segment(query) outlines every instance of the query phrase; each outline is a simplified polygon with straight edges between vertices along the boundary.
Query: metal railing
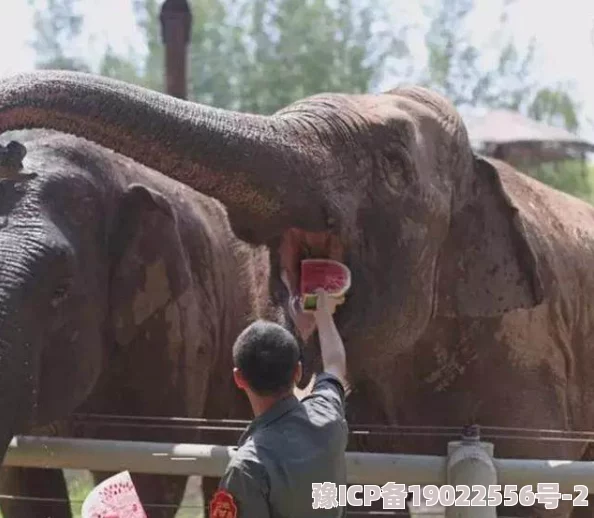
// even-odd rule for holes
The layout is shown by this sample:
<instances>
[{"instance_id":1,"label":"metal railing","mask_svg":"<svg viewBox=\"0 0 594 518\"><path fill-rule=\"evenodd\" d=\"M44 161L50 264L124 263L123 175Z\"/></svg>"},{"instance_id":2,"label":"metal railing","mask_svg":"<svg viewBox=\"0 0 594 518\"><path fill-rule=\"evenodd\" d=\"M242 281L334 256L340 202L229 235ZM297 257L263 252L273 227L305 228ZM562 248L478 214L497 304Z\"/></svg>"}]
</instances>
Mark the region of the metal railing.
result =
<instances>
[{"instance_id":1,"label":"metal railing","mask_svg":"<svg viewBox=\"0 0 594 518\"><path fill-rule=\"evenodd\" d=\"M350 484L373 484L382 485L389 481L411 485L482 485L486 487L493 484L506 485L531 486L535 492L537 483L557 482L561 493L573 493L576 485L586 486L589 493L594 493L594 461L499 459L493 457L493 444L479 441L478 429L458 440L449 442L447 455L443 456L350 452L346 453L347 479ZM235 451L234 447L200 444L183 444L25 436L13 438L3 462L3 466L9 466L107 471L124 471L158 474L193 475L218 477L222 475ZM452 507L445 510L446 516L469 517L495 517L495 507Z\"/></svg>"}]
</instances>

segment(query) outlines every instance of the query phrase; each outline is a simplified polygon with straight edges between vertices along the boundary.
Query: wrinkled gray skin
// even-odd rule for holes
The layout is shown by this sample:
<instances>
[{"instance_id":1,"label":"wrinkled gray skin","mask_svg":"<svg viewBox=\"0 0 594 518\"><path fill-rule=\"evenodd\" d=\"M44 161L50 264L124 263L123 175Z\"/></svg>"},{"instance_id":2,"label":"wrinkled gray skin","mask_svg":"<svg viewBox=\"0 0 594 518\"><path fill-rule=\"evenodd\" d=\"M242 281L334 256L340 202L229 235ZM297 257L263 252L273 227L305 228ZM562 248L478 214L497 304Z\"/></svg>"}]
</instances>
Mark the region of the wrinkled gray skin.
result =
<instances>
[{"instance_id":1,"label":"wrinkled gray skin","mask_svg":"<svg viewBox=\"0 0 594 518\"><path fill-rule=\"evenodd\" d=\"M304 257L330 257L344 261L353 271L353 284L345 304L337 310L336 320L345 342L353 392L348 408L348 420L357 423L460 426L467 424L574 430L593 430L594 314L591 309L594 286L594 209L585 203L547 187L501 163L472 153L465 127L453 107L441 97L422 88L404 87L379 95L320 94L295 103L271 116L239 114L181 101L115 81L73 73L37 72L0 81L0 130L44 126L83 136L120 152L225 203L233 230L240 239L269 247L271 271L270 292L274 302L285 309L290 292L298 289L298 261ZM499 457L579 459L587 455L587 444L495 440L495 451ZM362 436L351 442L351 448L424 454L444 454L447 438ZM296 326L308 350L307 375L319 362L317 339L309 325ZM564 502L550 514L566 516L572 508ZM283 268L291 279L288 291L279 280Z\"/></svg>"},{"instance_id":2,"label":"wrinkled gray skin","mask_svg":"<svg viewBox=\"0 0 594 518\"><path fill-rule=\"evenodd\" d=\"M230 228L222 204L117 154L71 135L33 136L21 169L0 182L0 402L2 453L11 435L21 433L53 433L111 439L128 439L169 442L212 441L210 437L161 429L88 426L69 430L60 420L75 412L117 415L180 416L250 418L247 401L232 384L230 347L238 333L253 318L267 314L260 287L266 284L266 252L237 241ZM41 497L68 498L61 470L3 469L1 493ZM149 504L180 504L185 487L186 477L133 475L150 516L173 517L174 510L154 510ZM5 518L70 517L68 505L1 501Z\"/></svg>"}]
</instances>

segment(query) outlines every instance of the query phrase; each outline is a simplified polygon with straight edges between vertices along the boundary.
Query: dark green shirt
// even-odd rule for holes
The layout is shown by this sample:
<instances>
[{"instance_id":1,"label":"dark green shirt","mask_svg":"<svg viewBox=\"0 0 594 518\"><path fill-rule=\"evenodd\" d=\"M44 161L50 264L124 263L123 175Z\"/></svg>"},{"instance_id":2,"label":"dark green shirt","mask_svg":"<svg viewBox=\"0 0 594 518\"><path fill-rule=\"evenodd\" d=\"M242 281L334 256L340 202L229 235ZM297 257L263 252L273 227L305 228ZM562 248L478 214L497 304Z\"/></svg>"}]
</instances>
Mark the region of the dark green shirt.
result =
<instances>
[{"instance_id":1,"label":"dark green shirt","mask_svg":"<svg viewBox=\"0 0 594 518\"><path fill-rule=\"evenodd\" d=\"M334 482L337 486L346 483L345 450L347 443L348 429L344 411L344 388L336 376L325 373L317 377L311 393L300 401L293 395L278 402L263 414L255 418L240 438L237 451L228 466L219 488L228 491L234 497L238 518L337 518L345 515L345 507L335 507L331 509L312 509L312 483Z\"/></svg>"}]
</instances>

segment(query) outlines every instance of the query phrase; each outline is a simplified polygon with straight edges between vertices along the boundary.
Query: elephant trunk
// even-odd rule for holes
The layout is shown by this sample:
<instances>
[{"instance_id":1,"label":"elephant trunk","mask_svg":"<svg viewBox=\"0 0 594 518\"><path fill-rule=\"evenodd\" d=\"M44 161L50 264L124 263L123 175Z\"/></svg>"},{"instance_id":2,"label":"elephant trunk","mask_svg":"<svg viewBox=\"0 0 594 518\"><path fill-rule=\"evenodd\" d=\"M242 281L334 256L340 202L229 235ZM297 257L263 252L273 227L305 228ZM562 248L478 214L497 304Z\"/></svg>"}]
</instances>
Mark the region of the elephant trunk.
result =
<instances>
[{"instance_id":1,"label":"elephant trunk","mask_svg":"<svg viewBox=\"0 0 594 518\"><path fill-rule=\"evenodd\" d=\"M299 135L303 128L290 118L246 114L208 107L112 79L82 73L61 71L37 71L22 74L0 81L0 132L19 129L42 128L57 130L83 137L129 157L222 202L229 210L232 221L246 232L257 227L260 233L270 234L271 227L280 228L290 211L290 207L303 191L301 172L312 168L321 155L300 143ZM258 242L257 236L241 236L253 242Z\"/></svg>"},{"instance_id":2,"label":"elephant trunk","mask_svg":"<svg viewBox=\"0 0 594 518\"><path fill-rule=\"evenodd\" d=\"M35 409L35 390L34 361L31 344L24 336L26 332L23 328L8 319L0 313L0 463L4 456L7 448L13 436L24 431L28 427ZM0 300L1 307L5 307Z\"/></svg>"}]
</instances>

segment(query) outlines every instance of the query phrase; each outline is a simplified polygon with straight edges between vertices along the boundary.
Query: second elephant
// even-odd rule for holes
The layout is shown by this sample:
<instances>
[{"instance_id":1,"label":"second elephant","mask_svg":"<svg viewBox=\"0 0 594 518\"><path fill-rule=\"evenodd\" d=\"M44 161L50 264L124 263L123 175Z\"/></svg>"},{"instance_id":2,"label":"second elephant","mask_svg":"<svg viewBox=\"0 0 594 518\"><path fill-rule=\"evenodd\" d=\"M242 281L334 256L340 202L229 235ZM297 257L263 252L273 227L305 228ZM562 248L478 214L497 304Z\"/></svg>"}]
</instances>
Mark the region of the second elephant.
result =
<instances>
[{"instance_id":1,"label":"second elephant","mask_svg":"<svg viewBox=\"0 0 594 518\"><path fill-rule=\"evenodd\" d=\"M244 244L233 236L222 204L126 158L81 139L58 134L37 134L26 143L0 148L0 397L2 451L14 434L35 432L36 427L61 420L76 411L96 414L249 418L249 407L232 383L230 348L239 331L255 318L266 316L267 260L266 251ZM2 492L25 496L67 498L62 471L3 468ZM174 516L174 509L153 510L150 504L178 504L184 496L185 477L134 475L140 494L152 516ZM97 425L84 431L86 437L174 442L205 439L195 434L191 439L166 429L113 428ZM44 504L16 500L2 503L5 518L70 517L70 507L62 503Z\"/></svg>"}]
</instances>

